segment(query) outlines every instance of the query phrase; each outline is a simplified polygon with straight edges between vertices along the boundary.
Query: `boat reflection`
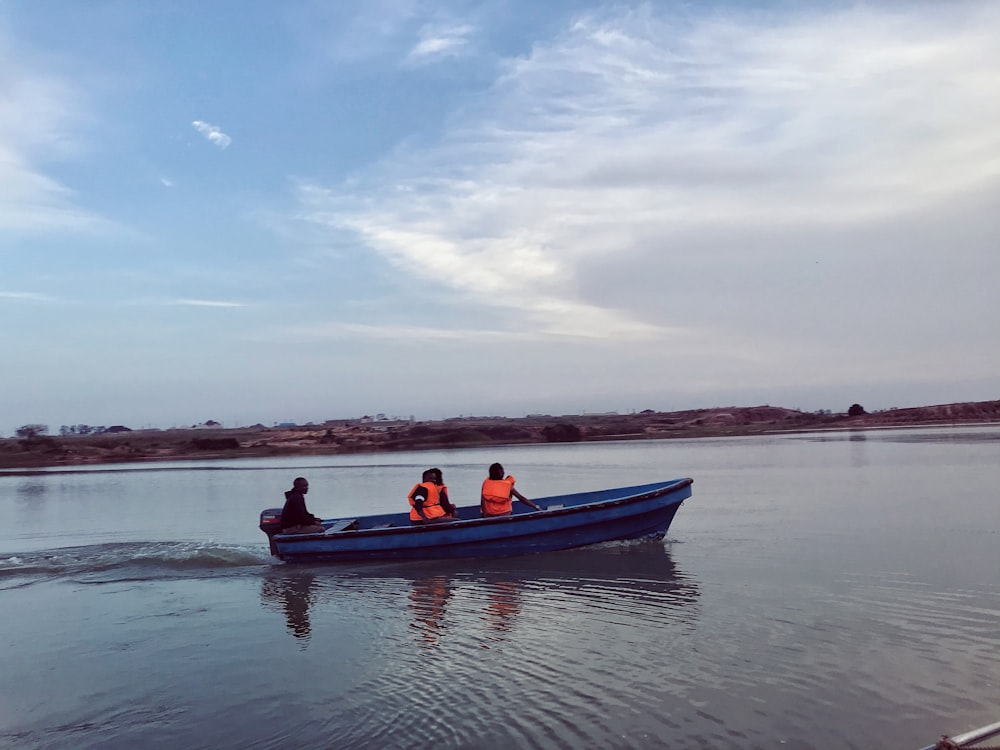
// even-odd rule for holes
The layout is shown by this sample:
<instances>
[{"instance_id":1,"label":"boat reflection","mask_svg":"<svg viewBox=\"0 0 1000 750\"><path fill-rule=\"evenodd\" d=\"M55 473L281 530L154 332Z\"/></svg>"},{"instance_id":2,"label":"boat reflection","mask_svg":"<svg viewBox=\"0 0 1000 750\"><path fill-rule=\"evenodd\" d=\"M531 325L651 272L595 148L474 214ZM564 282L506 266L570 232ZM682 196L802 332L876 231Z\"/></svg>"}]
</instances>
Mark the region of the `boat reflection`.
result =
<instances>
[{"instance_id":1,"label":"boat reflection","mask_svg":"<svg viewBox=\"0 0 1000 750\"><path fill-rule=\"evenodd\" d=\"M520 596L519 585L517 581L497 581L489 592L487 605L484 618L491 632L495 634L497 640L503 640L512 631L514 622L520 610L521 600Z\"/></svg>"},{"instance_id":2,"label":"boat reflection","mask_svg":"<svg viewBox=\"0 0 1000 750\"><path fill-rule=\"evenodd\" d=\"M452 625L459 625L466 636L478 637L483 648L489 648L490 644L504 641L511 633L520 610L522 582L515 580L495 580L475 582L462 582L445 575L428 578L414 578L408 599L411 616L410 625L417 637L417 644L422 647L437 648ZM479 636L480 629L471 622L471 614L479 610L478 619L485 624L485 633ZM446 618L449 601L455 598L456 591L462 591L450 618Z\"/></svg>"},{"instance_id":3,"label":"boat reflection","mask_svg":"<svg viewBox=\"0 0 1000 750\"><path fill-rule=\"evenodd\" d=\"M416 578L412 580L412 588L408 596L408 606L412 614L411 626L417 634L418 645L429 647L437 646L446 626L445 619L447 604L455 593L450 578L444 574L427 578Z\"/></svg>"},{"instance_id":4,"label":"boat reflection","mask_svg":"<svg viewBox=\"0 0 1000 750\"><path fill-rule=\"evenodd\" d=\"M293 570L284 575L264 578L262 582L261 597L262 604L267 608L277 609L285 614L287 629L294 637L302 642L303 648L307 645L311 636L310 608L315 602L316 575L312 572Z\"/></svg>"},{"instance_id":5,"label":"boat reflection","mask_svg":"<svg viewBox=\"0 0 1000 750\"><path fill-rule=\"evenodd\" d=\"M407 617L408 628L421 648L436 649L452 638L472 639L485 649L515 637L524 612L530 611L535 621L553 620L586 612L591 616L626 617L638 623L693 622L698 616L699 587L694 580L679 569L662 541L612 543L579 549L507 558L374 564L301 568L293 565L277 566L266 575L261 588L262 606L285 613L288 632L305 644L310 636L310 608L316 606L318 599L348 597L354 605L388 609L387 616L392 617L393 601L398 602L394 613Z\"/></svg>"}]
</instances>

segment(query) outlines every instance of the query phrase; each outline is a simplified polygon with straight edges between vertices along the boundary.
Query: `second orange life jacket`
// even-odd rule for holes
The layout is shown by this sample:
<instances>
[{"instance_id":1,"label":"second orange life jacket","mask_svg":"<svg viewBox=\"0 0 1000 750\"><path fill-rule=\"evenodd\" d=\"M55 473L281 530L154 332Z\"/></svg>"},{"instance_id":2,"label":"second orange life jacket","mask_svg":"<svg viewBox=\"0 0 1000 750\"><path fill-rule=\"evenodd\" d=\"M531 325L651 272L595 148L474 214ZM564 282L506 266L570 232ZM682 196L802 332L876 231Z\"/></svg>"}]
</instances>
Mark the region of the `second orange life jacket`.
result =
<instances>
[{"instance_id":1,"label":"second orange life jacket","mask_svg":"<svg viewBox=\"0 0 1000 750\"><path fill-rule=\"evenodd\" d=\"M512 492L515 481L513 476L509 475L501 480L486 479L483 483L482 493L483 516L506 515L512 513Z\"/></svg>"}]
</instances>

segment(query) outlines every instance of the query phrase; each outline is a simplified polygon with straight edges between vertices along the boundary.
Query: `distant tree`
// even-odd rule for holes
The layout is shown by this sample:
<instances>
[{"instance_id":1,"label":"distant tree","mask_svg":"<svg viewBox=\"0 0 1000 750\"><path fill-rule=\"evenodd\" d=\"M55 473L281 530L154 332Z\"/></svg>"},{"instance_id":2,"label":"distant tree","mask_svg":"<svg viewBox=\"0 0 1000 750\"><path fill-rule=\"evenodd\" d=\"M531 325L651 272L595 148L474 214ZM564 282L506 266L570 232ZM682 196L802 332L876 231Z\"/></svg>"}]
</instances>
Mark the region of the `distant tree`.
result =
<instances>
[{"instance_id":1,"label":"distant tree","mask_svg":"<svg viewBox=\"0 0 1000 750\"><path fill-rule=\"evenodd\" d=\"M126 426L120 425L113 425L108 427L106 431L108 433L115 433L128 432L133 431Z\"/></svg>"},{"instance_id":2,"label":"distant tree","mask_svg":"<svg viewBox=\"0 0 1000 750\"><path fill-rule=\"evenodd\" d=\"M18 428L15 433L17 437L22 438L30 439L45 435L47 434L49 429L48 425L38 424L27 424Z\"/></svg>"},{"instance_id":3,"label":"distant tree","mask_svg":"<svg viewBox=\"0 0 1000 750\"><path fill-rule=\"evenodd\" d=\"M191 446L197 450L233 450L238 449L240 445L236 438L230 437L222 438L196 438L191 441Z\"/></svg>"},{"instance_id":4,"label":"distant tree","mask_svg":"<svg viewBox=\"0 0 1000 750\"><path fill-rule=\"evenodd\" d=\"M501 424L497 425L481 427L481 431L490 438L497 441L509 441L527 439L531 438L531 432L524 428L508 424Z\"/></svg>"},{"instance_id":5,"label":"distant tree","mask_svg":"<svg viewBox=\"0 0 1000 750\"><path fill-rule=\"evenodd\" d=\"M860 416L866 414L865 409L859 404L855 403L850 406L848 410L848 416L854 417L855 416Z\"/></svg>"},{"instance_id":6,"label":"distant tree","mask_svg":"<svg viewBox=\"0 0 1000 750\"><path fill-rule=\"evenodd\" d=\"M93 428L85 424L79 424L75 425L64 425L60 427L60 434L64 436L71 435L86 435L91 434Z\"/></svg>"},{"instance_id":7,"label":"distant tree","mask_svg":"<svg viewBox=\"0 0 1000 750\"><path fill-rule=\"evenodd\" d=\"M211 419L204 421L204 426L209 427L214 427L221 426L221 423Z\"/></svg>"},{"instance_id":8,"label":"distant tree","mask_svg":"<svg viewBox=\"0 0 1000 750\"><path fill-rule=\"evenodd\" d=\"M567 423L557 423L549 425L542 429L542 433L547 442L575 442L582 440L582 431L578 426Z\"/></svg>"}]
</instances>

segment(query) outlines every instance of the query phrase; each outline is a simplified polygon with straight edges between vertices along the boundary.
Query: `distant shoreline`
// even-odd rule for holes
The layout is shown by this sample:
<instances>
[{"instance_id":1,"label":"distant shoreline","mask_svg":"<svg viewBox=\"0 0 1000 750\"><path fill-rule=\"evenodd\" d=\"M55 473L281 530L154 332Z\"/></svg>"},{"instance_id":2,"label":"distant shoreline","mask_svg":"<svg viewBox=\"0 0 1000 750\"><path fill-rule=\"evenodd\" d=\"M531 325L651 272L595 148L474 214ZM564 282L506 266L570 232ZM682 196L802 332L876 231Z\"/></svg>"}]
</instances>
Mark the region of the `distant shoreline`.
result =
<instances>
[{"instance_id":1,"label":"distant shoreline","mask_svg":"<svg viewBox=\"0 0 1000 750\"><path fill-rule=\"evenodd\" d=\"M320 425L232 428L203 428L125 431L92 435L43 436L0 439L0 469L34 469L108 464L264 457L371 454L430 449L523 445L528 444L658 439L694 439L792 433L926 427L1000 425L1000 400L897 409L853 415L803 412L774 406L728 407L670 412L646 411L630 414L568 415L536 415L520 418L492 417L464 417L424 422L383 420L337 420Z\"/></svg>"}]
</instances>

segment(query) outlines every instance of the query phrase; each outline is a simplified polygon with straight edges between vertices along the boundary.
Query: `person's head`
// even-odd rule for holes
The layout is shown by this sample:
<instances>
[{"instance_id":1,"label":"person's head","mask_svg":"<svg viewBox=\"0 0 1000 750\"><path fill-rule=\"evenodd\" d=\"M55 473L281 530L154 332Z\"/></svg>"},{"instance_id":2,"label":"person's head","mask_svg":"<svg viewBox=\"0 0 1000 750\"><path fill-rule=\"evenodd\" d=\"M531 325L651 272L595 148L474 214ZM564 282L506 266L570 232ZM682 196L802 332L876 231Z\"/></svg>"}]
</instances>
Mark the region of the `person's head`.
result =
<instances>
[{"instance_id":1,"label":"person's head","mask_svg":"<svg viewBox=\"0 0 1000 750\"><path fill-rule=\"evenodd\" d=\"M309 482L303 477L298 477L293 480L293 489L300 492L304 494L308 492L309 486Z\"/></svg>"},{"instance_id":2,"label":"person's head","mask_svg":"<svg viewBox=\"0 0 1000 750\"><path fill-rule=\"evenodd\" d=\"M502 480L504 477L504 467L499 463L493 463L489 468L489 478L492 480Z\"/></svg>"},{"instance_id":3,"label":"person's head","mask_svg":"<svg viewBox=\"0 0 1000 750\"><path fill-rule=\"evenodd\" d=\"M438 468L429 468L422 473L422 482L432 482L439 485L443 483L443 476L442 471Z\"/></svg>"}]
</instances>

